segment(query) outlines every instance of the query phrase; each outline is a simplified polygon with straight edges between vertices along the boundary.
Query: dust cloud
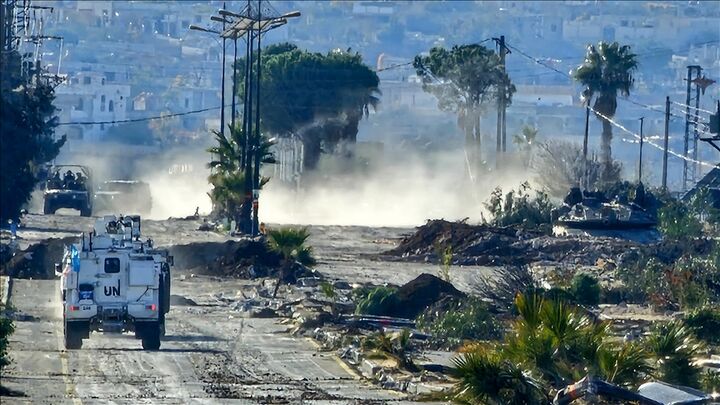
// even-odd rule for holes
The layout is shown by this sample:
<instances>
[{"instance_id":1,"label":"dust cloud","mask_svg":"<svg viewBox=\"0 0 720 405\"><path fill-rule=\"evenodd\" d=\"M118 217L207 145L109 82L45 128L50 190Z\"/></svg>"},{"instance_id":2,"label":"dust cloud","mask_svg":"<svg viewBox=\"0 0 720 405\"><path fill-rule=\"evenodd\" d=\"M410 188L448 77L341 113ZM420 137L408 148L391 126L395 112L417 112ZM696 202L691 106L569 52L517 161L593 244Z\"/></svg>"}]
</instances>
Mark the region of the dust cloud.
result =
<instances>
[{"instance_id":1,"label":"dust cloud","mask_svg":"<svg viewBox=\"0 0 720 405\"><path fill-rule=\"evenodd\" d=\"M398 153L386 157L365 170L324 177L320 175L312 179L299 191L293 190L281 183L270 181L261 195L260 204L260 213L262 220L269 223L331 225L355 225L401 227L422 225L426 220L441 218L452 220L467 218L472 221L480 221L484 212L483 204L494 188L499 186L506 190L517 187L526 180L528 175L520 170L504 170L502 176L494 175L479 179L472 187L467 175L463 149L410 155Z\"/></svg>"},{"instance_id":2,"label":"dust cloud","mask_svg":"<svg viewBox=\"0 0 720 405\"><path fill-rule=\"evenodd\" d=\"M95 188L105 180L138 180L148 182L151 191L152 205L149 218L154 219L165 219L169 217L185 217L193 214L198 207L201 213L210 213L211 203L207 193L210 189L207 179L210 170L206 168L209 156L204 147L199 146L170 148L162 150L154 147L139 147L120 144L104 143L102 148L91 144L84 146L79 144L64 148L56 160L55 164L74 164L87 166L91 170ZM33 197L32 207L42 207L42 194Z\"/></svg>"},{"instance_id":3,"label":"dust cloud","mask_svg":"<svg viewBox=\"0 0 720 405\"><path fill-rule=\"evenodd\" d=\"M272 178L262 192L259 203L261 221L276 224L354 225L400 227L420 225L429 219L443 218L449 220L468 218L472 221L480 221L484 212L483 204L496 186L506 190L516 188L530 176L526 171L507 169L476 179L474 186L468 179L463 148L441 151L424 151L386 150L378 156L371 156L366 159L357 158L349 163L341 158L324 155L316 174L305 173L301 190L273 178L273 166L268 165L264 173ZM164 150L130 151L126 146L106 147L103 151L68 150L58 158L57 164L85 164L92 169L96 185L108 179L129 179L145 181L150 185L153 204L149 219L161 219L190 216L198 207L201 215L211 212L211 203L207 194L210 190L207 178L209 171L206 166L209 157L204 147L180 147Z\"/></svg>"}]
</instances>

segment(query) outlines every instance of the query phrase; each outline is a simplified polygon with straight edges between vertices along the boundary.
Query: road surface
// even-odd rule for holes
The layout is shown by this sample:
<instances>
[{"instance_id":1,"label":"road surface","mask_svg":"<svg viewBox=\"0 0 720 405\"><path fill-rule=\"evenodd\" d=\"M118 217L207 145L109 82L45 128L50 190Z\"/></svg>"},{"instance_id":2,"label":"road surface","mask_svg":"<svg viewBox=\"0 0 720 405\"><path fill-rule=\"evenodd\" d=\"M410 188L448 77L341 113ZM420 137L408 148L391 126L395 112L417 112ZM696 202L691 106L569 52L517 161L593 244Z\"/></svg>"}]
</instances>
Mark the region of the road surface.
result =
<instances>
[{"instance_id":1,"label":"road surface","mask_svg":"<svg viewBox=\"0 0 720 405\"><path fill-rule=\"evenodd\" d=\"M392 391L382 390L361 379L332 353L318 351L316 345L305 338L291 336L280 320L251 318L231 305L233 300L219 300L216 296L236 297L238 291L259 282L208 277L191 277L177 268L173 276L173 293L195 301L198 306L173 306L167 318L167 335L159 352L142 351L140 341L129 335L119 336L92 334L80 350L63 350L61 309L57 280L14 280L10 301L17 309L16 332L11 338L10 353L14 363L4 372L2 385L24 393L27 397L2 397L2 405L17 403L47 404L110 403L118 404L307 403L337 404L368 403L408 403L405 395ZM353 283L364 282L402 284L424 272L437 273L436 265L376 261L370 256L395 246L400 236L412 229L319 226L311 228L311 243L319 260L317 269L328 277ZM76 235L92 226L94 219L67 215L29 215L24 222L28 225L19 232L21 246L56 238ZM163 221L143 221L143 234L154 238L157 246L166 247L200 241L223 242L229 237L217 233L197 231L200 221L167 220ZM450 270L454 285L463 290L472 288L472 280L488 269L466 267Z\"/></svg>"},{"instance_id":2,"label":"road surface","mask_svg":"<svg viewBox=\"0 0 720 405\"><path fill-rule=\"evenodd\" d=\"M178 404L253 403L381 403L403 399L399 393L380 390L362 381L331 353L318 352L312 342L283 333L286 327L274 319L245 318L228 306L209 304L189 307L175 306L168 316L167 335L159 352L142 351L139 340L130 335L119 336L92 334L81 350L64 350L62 344L62 323L57 282L53 280L14 280L10 302L18 311L15 334L11 336L10 354L14 362L3 375L3 386L25 393L26 397L16 398L2 397L2 403L62 404L99 403L131 404L146 403ZM192 280L203 285L200 289L189 282L176 288L187 297L202 302L207 292L221 286L222 282ZM190 290L199 290L200 296L190 295Z\"/></svg>"}]
</instances>

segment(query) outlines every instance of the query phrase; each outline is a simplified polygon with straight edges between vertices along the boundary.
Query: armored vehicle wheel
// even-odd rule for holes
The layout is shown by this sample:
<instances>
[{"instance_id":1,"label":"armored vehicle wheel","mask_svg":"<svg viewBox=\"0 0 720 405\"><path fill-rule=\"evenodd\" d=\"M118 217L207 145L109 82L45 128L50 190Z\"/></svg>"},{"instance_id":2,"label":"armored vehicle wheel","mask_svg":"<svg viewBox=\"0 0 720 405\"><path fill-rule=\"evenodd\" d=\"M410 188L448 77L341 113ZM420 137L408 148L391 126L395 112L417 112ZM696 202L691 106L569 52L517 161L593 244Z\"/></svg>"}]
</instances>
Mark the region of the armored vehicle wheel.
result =
<instances>
[{"instance_id":1,"label":"armored vehicle wheel","mask_svg":"<svg viewBox=\"0 0 720 405\"><path fill-rule=\"evenodd\" d=\"M90 207L83 207L85 208L81 208L80 213L81 216L84 217L90 217L92 211Z\"/></svg>"},{"instance_id":2,"label":"armored vehicle wheel","mask_svg":"<svg viewBox=\"0 0 720 405\"><path fill-rule=\"evenodd\" d=\"M81 349L82 345L82 335L80 331L66 323L64 333L64 343L65 349L70 350L76 350Z\"/></svg>"},{"instance_id":3,"label":"armored vehicle wheel","mask_svg":"<svg viewBox=\"0 0 720 405\"><path fill-rule=\"evenodd\" d=\"M50 215L55 213L55 209L50 201L46 200L45 200L43 209L43 213L46 215Z\"/></svg>"},{"instance_id":4,"label":"armored vehicle wheel","mask_svg":"<svg viewBox=\"0 0 720 405\"><path fill-rule=\"evenodd\" d=\"M160 329L159 324L154 324L153 326L148 328L144 330L141 336L142 340L142 345L144 350L159 350L160 346Z\"/></svg>"}]
</instances>

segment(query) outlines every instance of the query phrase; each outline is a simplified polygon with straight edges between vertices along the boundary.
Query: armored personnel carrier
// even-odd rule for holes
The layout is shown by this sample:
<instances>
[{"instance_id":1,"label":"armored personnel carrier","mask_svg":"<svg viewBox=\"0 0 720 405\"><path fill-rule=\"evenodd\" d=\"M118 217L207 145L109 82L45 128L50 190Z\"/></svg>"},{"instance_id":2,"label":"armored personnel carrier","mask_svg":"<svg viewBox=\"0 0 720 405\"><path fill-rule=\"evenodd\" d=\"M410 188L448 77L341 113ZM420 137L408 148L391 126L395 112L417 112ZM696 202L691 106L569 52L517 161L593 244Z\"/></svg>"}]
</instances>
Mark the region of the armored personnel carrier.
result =
<instances>
[{"instance_id":1,"label":"armored personnel carrier","mask_svg":"<svg viewBox=\"0 0 720 405\"><path fill-rule=\"evenodd\" d=\"M76 165L54 165L48 171L43 194L44 202L43 214L54 214L59 208L69 208L78 210L82 216L87 217L91 216L92 212L93 197L92 193L93 187L90 169L84 166Z\"/></svg>"},{"instance_id":2,"label":"armored personnel carrier","mask_svg":"<svg viewBox=\"0 0 720 405\"><path fill-rule=\"evenodd\" d=\"M147 350L158 350L165 331L165 317L170 307L170 268L173 264L173 259L166 251L154 248L152 240L141 241L141 221L139 216L106 216L97 220L93 231L82 236L79 242L66 248L62 263L56 264L56 271L61 277L60 287L63 306L64 340L66 349L81 349L83 339L90 338L90 332L115 333L132 332L142 341L142 347Z\"/></svg>"}]
</instances>

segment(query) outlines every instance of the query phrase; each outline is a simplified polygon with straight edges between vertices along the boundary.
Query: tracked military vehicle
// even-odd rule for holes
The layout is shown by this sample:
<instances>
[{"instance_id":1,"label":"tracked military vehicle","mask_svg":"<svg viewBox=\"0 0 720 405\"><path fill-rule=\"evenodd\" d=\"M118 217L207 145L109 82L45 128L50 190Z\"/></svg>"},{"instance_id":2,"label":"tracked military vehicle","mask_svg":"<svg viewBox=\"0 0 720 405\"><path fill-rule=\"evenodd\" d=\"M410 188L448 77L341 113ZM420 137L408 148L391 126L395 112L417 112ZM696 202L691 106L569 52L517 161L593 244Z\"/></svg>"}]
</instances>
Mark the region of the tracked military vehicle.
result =
<instances>
[{"instance_id":1,"label":"tracked military vehicle","mask_svg":"<svg viewBox=\"0 0 720 405\"><path fill-rule=\"evenodd\" d=\"M56 264L56 271L61 277L60 291L63 305L64 341L66 349L81 349L83 340L89 338L91 332L122 334L126 332L134 333L142 342L142 347L147 350L157 350L160 346L160 340L165 331L165 317L170 307L170 268L173 264L172 256L168 256L166 251L154 248L151 239L141 240L141 223L139 215L122 217L106 216L96 221L93 232L83 234L79 242L66 248L62 263Z\"/></svg>"}]
</instances>

